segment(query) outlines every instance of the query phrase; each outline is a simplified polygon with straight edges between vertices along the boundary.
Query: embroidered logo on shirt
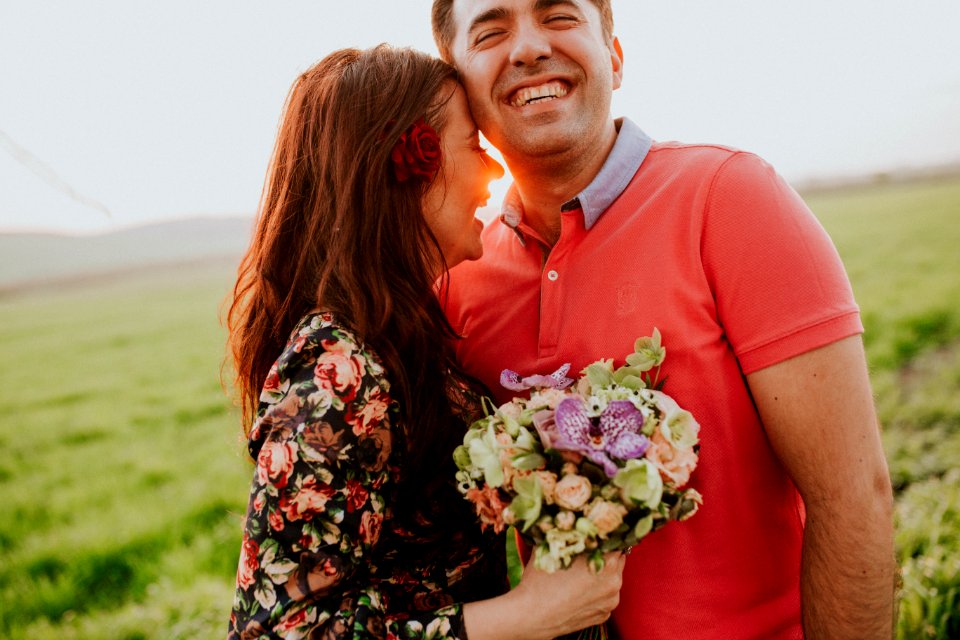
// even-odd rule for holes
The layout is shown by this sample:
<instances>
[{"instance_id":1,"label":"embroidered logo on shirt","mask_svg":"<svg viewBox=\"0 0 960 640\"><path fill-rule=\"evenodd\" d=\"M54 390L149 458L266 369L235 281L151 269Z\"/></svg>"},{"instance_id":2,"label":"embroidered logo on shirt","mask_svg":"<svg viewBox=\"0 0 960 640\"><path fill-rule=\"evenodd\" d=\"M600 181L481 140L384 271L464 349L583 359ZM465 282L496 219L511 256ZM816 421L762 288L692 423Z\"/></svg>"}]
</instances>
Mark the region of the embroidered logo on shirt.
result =
<instances>
[{"instance_id":1,"label":"embroidered logo on shirt","mask_svg":"<svg viewBox=\"0 0 960 640\"><path fill-rule=\"evenodd\" d=\"M636 310L640 297L641 288L639 284L628 283L617 287L617 315L623 315L628 314Z\"/></svg>"}]
</instances>

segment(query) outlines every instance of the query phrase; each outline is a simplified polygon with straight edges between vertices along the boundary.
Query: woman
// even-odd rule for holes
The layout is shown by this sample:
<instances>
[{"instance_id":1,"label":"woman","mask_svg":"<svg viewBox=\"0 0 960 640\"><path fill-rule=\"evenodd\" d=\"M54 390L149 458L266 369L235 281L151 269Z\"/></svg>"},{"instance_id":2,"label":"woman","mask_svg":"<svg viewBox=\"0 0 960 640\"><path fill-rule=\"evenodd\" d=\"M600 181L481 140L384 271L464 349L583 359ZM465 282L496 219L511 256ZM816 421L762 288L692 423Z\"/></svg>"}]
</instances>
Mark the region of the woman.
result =
<instances>
[{"instance_id":1,"label":"woman","mask_svg":"<svg viewBox=\"0 0 960 640\"><path fill-rule=\"evenodd\" d=\"M476 209L488 198L487 183L503 174L502 168L484 153L453 68L422 53L382 45L373 49L336 51L300 76L290 91L264 190L255 238L241 265L227 322L250 450L256 466L245 526L229 638L550 638L603 620L617 601L623 561L617 556L600 575L592 575L584 564L551 576L528 567L518 588L506 593L503 538L480 530L475 516L454 488L451 454L476 412L476 388L453 362L449 341L456 338L437 304L435 285L454 264L482 255Z\"/></svg>"}]
</instances>

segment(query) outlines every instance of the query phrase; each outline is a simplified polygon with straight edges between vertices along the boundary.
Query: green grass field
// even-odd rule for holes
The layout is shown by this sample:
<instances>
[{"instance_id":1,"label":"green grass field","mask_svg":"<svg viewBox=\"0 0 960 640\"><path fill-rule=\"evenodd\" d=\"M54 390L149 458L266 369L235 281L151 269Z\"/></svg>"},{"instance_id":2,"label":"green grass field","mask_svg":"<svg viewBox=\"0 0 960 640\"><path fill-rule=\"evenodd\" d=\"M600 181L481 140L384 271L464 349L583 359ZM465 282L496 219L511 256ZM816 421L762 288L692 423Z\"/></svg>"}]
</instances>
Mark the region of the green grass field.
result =
<instances>
[{"instance_id":1,"label":"green grass field","mask_svg":"<svg viewBox=\"0 0 960 640\"><path fill-rule=\"evenodd\" d=\"M0 530L0 637L12 640L91 638L114 640L211 638L225 633L250 470L238 432L238 415L221 389L219 378L225 336L217 318L232 277L229 267L207 265L15 294L0 298ZM834 238L849 269L867 327L866 341L897 501L897 543L903 578L898 635L902 639L960 637L960 386L960 179L819 193L807 199Z\"/></svg>"}]
</instances>

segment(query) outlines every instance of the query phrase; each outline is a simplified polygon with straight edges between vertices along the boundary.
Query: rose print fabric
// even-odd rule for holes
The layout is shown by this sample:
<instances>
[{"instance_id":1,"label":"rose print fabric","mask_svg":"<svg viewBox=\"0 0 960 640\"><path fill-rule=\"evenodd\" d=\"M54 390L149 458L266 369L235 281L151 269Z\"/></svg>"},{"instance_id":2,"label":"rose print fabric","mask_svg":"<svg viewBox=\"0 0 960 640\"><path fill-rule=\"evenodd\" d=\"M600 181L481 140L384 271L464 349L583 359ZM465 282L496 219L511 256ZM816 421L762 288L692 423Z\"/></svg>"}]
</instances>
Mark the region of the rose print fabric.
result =
<instances>
[{"instance_id":1,"label":"rose print fabric","mask_svg":"<svg viewBox=\"0 0 960 640\"><path fill-rule=\"evenodd\" d=\"M248 447L256 463L245 524L228 639L373 638L438 640L464 638L462 602L492 597L507 589L502 539L481 532L474 516L453 485L449 459L436 461L436 479L405 493L403 478L404 438L386 374L377 358L328 314L315 312L302 319L266 379Z\"/></svg>"}]
</instances>

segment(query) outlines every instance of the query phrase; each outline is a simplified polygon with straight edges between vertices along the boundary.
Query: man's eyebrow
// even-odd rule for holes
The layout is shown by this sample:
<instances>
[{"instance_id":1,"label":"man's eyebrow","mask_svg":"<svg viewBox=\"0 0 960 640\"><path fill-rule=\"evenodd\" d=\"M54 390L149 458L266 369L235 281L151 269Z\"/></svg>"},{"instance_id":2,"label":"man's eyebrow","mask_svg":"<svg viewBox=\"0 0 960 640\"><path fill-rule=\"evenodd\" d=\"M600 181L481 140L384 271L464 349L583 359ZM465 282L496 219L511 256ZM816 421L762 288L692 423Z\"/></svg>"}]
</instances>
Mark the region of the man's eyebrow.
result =
<instances>
[{"instance_id":1,"label":"man's eyebrow","mask_svg":"<svg viewBox=\"0 0 960 640\"><path fill-rule=\"evenodd\" d=\"M568 6L572 8L579 9L577 3L572 0L536 0L534 7L534 11L541 12L561 5Z\"/></svg>"},{"instance_id":2,"label":"man's eyebrow","mask_svg":"<svg viewBox=\"0 0 960 640\"><path fill-rule=\"evenodd\" d=\"M470 22L467 32L468 37L475 31L481 27L486 23L509 18L512 14L511 10L503 7L496 7L483 12L478 15ZM557 6L567 6L575 9L579 9L579 5L572 0L536 0L534 7L534 11L539 13L548 10Z\"/></svg>"},{"instance_id":3,"label":"man's eyebrow","mask_svg":"<svg viewBox=\"0 0 960 640\"><path fill-rule=\"evenodd\" d=\"M510 11L503 7L495 7L476 16L470 23L467 33L468 36L484 24L492 21L504 19L510 17Z\"/></svg>"}]
</instances>

